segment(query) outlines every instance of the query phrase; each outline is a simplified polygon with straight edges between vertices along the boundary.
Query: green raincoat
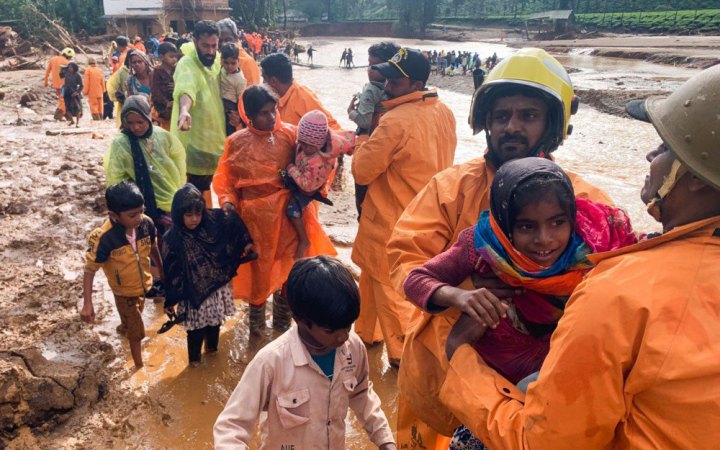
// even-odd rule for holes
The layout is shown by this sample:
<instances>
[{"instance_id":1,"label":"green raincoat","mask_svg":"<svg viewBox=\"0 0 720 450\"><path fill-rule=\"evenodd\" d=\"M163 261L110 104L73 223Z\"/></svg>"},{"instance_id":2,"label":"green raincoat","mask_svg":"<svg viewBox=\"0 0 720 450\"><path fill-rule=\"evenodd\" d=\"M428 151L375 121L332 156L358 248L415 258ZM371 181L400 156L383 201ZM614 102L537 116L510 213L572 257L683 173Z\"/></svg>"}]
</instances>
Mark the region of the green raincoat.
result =
<instances>
[{"instance_id":1,"label":"green raincoat","mask_svg":"<svg viewBox=\"0 0 720 450\"><path fill-rule=\"evenodd\" d=\"M151 137L147 139L140 139L140 144L147 162L158 208L166 213L170 213L173 197L177 190L186 183L186 157L184 148L175 136L159 127L155 126ZM135 180L135 174L129 137L121 133L114 138L104 156L104 165L107 187L124 180Z\"/></svg>"},{"instance_id":2,"label":"green raincoat","mask_svg":"<svg viewBox=\"0 0 720 450\"><path fill-rule=\"evenodd\" d=\"M174 99L171 122L171 131L182 143L185 147L187 158L187 170L189 174L198 175L213 175L224 150L225 137L225 117L221 98L219 77L221 65L221 56L217 54L214 64L208 68L201 63L196 51L192 51L178 62L174 74ZM180 99L181 95L188 95L193 102L189 112L192 118L192 128L188 131L179 131L178 126Z\"/></svg>"},{"instance_id":3,"label":"green raincoat","mask_svg":"<svg viewBox=\"0 0 720 450\"><path fill-rule=\"evenodd\" d=\"M129 71L127 67L123 65L108 79L106 85L109 98L114 102L114 115L118 129L121 125L121 117L122 104L116 100L116 92L120 92L127 97L126 86L127 88L127 80L129 77Z\"/></svg>"}]
</instances>

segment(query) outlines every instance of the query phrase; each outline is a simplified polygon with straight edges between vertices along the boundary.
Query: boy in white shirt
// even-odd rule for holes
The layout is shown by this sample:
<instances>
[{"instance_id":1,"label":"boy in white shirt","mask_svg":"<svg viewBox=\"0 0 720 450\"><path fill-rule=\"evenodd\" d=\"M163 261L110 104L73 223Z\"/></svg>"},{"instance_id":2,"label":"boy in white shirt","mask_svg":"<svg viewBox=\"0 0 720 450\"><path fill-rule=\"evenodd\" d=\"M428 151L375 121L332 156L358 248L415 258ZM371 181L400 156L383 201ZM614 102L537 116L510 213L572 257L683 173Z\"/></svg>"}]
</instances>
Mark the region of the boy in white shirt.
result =
<instances>
[{"instance_id":1,"label":"boy in white shirt","mask_svg":"<svg viewBox=\"0 0 720 450\"><path fill-rule=\"evenodd\" d=\"M287 281L287 297L297 325L258 352L246 369L241 379L215 424L214 441L215 449L248 449L260 412L268 412L262 428L263 437L262 449L295 448L300 449L344 449L347 409L351 407L373 443L381 450L396 450L393 436L379 398L372 388L368 372L368 360L365 346L351 328L359 313L360 302L358 288L348 269L336 259L323 256L296 261Z\"/></svg>"},{"instance_id":2,"label":"boy in white shirt","mask_svg":"<svg viewBox=\"0 0 720 450\"><path fill-rule=\"evenodd\" d=\"M240 122L240 118L238 110L238 103L247 85L247 81L239 66L239 50L235 43L227 43L222 46L221 51L222 66L220 79L221 87L221 93L226 119L226 135L228 136L235 132Z\"/></svg>"}]
</instances>

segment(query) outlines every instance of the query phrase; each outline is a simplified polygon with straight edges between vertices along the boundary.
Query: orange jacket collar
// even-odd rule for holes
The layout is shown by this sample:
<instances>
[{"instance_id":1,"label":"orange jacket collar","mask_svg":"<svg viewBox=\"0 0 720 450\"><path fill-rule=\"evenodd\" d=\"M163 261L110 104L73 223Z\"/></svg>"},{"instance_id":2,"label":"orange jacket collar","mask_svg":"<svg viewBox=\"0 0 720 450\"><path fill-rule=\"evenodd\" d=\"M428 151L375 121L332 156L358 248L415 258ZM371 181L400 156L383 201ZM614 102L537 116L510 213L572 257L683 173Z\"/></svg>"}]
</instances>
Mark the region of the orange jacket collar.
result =
<instances>
[{"instance_id":1,"label":"orange jacket collar","mask_svg":"<svg viewBox=\"0 0 720 450\"><path fill-rule=\"evenodd\" d=\"M720 228L720 215L707 219L691 223L674 229L659 236L641 241L637 244L613 251L588 255L588 259L595 265L604 260L617 256L650 249L674 240L685 238L701 236L711 236L716 230Z\"/></svg>"},{"instance_id":2,"label":"orange jacket collar","mask_svg":"<svg viewBox=\"0 0 720 450\"><path fill-rule=\"evenodd\" d=\"M294 92L300 88L296 81L293 80L290 86L286 92L279 100L278 105L278 109L282 109L286 106L290 98L296 93Z\"/></svg>"},{"instance_id":3,"label":"orange jacket collar","mask_svg":"<svg viewBox=\"0 0 720 450\"><path fill-rule=\"evenodd\" d=\"M436 89L431 89L425 90L418 91L399 97L382 102L382 106L388 110L402 104L407 103L421 101L433 103L438 101L438 94Z\"/></svg>"}]
</instances>

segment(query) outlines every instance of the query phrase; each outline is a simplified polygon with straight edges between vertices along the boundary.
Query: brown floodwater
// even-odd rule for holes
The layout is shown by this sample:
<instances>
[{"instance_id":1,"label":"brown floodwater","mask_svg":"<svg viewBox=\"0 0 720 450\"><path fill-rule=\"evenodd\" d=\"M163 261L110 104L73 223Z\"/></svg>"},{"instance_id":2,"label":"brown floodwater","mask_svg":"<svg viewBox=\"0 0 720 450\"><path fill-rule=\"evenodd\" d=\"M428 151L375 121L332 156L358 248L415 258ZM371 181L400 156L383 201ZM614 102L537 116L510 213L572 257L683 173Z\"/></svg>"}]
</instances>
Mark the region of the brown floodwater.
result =
<instances>
[{"instance_id":1,"label":"brown floodwater","mask_svg":"<svg viewBox=\"0 0 720 450\"><path fill-rule=\"evenodd\" d=\"M144 344L146 368L134 373L128 382L139 396L148 396L163 405L166 414L146 420L136 431L127 437L126 446L138 448L211 448L213 423L252 357L273 335L257 340L249 340L246 322L246 307L241 304L239 314L225 324L218 353L205 357L199 368L188 368L184 330L178 326L159 338L155 332L165 320L161 305L148 302L145 313L148 337ZM658 145L659 140L651 125L601 113L591 108L582 108L572 121L576 130L555 155L561 165L582 175L589 181L607 190L617 204L627 209L637 229L648 231L658 228L645 212L639 193L648 165L643 155ZM295 79L312 88L332 114L348 129L354 128L347 117L346 109L352 95L360 91L366 80L365 69L345 70L337 67L343 48L353 48L356 65L367 65L367 47L379 38L309 38L300 40L304 44L312 43L316 50L315 63L324 67L311 69L295 67ZM564 63L581 70L571 76L579 87L611 89L621 86L630 89L672 89L696 71L627 60L594 57L578 52L561 57ZM460 163L481 155L485 147L484 135L473 136L466 123L471 95L441 90L440 95L456 114L458 143L455 162ZM391 368L381 345L369 349L371 379L394 429L397 408L396 370ZM424 49L476 51L484 58L495 52L502 58L511 54L514 50L498 44L395 40L398 44ZM105 287L104 300L98 302L113 310L110 320L103 324L101 333L107 341L123 347L121 355L130 355L126 345L113 331L119 320L112 306L112 297ZM355 450L373 448L351 412L348 417L347 448ZM348 227L332 227L328 233L348 233ZM340 248L340 257L349 262L349 248ZM128 367L131 363L123 359L117 365Z\"/></svg>"}]
</instances>

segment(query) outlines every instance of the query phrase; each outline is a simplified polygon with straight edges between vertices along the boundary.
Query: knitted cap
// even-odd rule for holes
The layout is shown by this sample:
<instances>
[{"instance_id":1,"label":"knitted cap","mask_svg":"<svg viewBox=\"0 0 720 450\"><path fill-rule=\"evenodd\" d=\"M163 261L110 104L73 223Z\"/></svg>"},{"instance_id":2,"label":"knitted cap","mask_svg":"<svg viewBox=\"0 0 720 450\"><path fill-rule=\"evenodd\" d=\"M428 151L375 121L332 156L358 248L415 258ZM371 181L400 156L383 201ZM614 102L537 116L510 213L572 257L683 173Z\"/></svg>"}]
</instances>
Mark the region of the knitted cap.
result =
<instances>
[{"instance_id":1,"label":"knitted cap","mask_svg":"<svg viewBox=\"0 0 720 450\"><path fill-rule=\"evenodd\" d=\"M328 122L327 117L322 111L314 110L305 114L301 119L298 125L298 141L307 144L318 147L324 146L327 138L328 128Z\"/></svg>"}]
</instances>

